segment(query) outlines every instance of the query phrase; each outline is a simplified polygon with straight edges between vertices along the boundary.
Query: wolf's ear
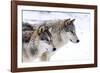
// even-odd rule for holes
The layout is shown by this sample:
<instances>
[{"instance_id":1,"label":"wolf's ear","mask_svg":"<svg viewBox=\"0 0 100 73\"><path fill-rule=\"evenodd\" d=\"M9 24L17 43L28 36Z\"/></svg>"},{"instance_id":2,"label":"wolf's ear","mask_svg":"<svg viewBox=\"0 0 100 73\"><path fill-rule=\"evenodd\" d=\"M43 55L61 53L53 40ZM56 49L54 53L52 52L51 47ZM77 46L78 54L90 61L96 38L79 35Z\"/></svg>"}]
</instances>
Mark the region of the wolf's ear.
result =
<instances>
[{"instance_id":1,"label":"wolf's ear","mask_svg":"<svg viewBox=\"0 0 100 73\"><path fill-rule=\"evenodd\" d=\"M70 21L70 17L69 19L65 19L65 22L69 22Z\"/></svg>"},{"instance_id":2,"label":"wolf's ear","mask_svg":"<svg viewBox=\"0 0 100 73\"><path fill-rule=\"evenodd\" d=\"M70 18L65 20L64 19L64 24L65 26L70 23Z\"/></svg>"},{"instance_id":3,"label":"wolf's ear","mask_svg":"<svg viewBox=\"0 0 100 73\"><path fill-rule=\"evenodd\" d=\"M37 32L39 35L45 31L45 26L40 26L37 30Z\"/></svg>"},{"instance_id":4,"label":"wolf's ear","mask_svg":"<svg viewBox=\"0 0 100 73\"><path fill-rule=\"evenodd\" d=\"M72 23L76 20L74 18L72 21L71 19L71 23Z\"/></svg>"},{"instance_id":5,"label":"wolf's ear","mask_svg":"<svg viewBox=\"0 0 100 73\"><path fill-rule=\"evenodd\" d=\"M74 24L72 23L76 20L74 18L72 21L71 19L68 23L68 25Z\"/></svg>"}]
</instances>

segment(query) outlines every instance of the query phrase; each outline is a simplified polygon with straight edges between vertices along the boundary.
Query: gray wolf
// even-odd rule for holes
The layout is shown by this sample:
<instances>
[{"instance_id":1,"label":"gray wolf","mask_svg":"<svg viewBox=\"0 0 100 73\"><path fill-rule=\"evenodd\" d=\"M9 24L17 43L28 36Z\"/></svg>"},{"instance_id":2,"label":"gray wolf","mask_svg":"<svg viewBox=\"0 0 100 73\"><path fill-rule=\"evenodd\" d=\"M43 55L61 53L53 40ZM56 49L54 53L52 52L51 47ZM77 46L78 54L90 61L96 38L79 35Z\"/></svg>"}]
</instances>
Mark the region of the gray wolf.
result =
<instances>
[{"instance_id":1,"label":"gray wolf","mask_svg":"<svg viewBox=\"0 0 100 73\"><path fill-rule=\"evenodd\" d=\"M69 40L74 43L79 43L79 40L76 34L75 24L74 23L75 19L70 20L72 19L62 19L64 20L59 19L57 20L46 21L45 23L48 27L48 24L50 29L51 27L51 31L50 31L53 37L53 42L55 46L55 47L59 48L63 45L67 43L68 41Z\"/></svg>"},{"instance_id":2,"label":"gray wolf","mask_svg":"<svg viewBox=\"0 0 100 73\"><path fill-rule=\"evenodd\" d=\"M33 30L32 34L31 32L31 37L29 36L30 37L28 41L28 42L23 41L23 62L27 62L35 60L36 58L40 58L41 61L48 61L50 59L51 53L55 51L56 49L53 43L52 36L50 32L49 33L49 28L47 26L41 25L37 28L39 29ZM27 27L26 25L25 27Z\"/></svg>"}]
</instances>

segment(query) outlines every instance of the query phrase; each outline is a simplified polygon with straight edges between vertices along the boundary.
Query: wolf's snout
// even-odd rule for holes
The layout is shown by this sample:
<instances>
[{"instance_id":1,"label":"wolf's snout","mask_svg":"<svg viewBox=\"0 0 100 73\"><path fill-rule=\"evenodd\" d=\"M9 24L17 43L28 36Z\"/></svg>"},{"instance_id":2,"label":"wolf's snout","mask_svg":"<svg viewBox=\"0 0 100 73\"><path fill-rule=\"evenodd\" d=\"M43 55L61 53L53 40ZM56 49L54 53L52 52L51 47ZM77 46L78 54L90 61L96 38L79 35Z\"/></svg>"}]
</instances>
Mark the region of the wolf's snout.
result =
<instances>
[{"instance_id":1,"label":"wolf's snout","mask_svg":"<svg viewBox=\"0 0 100 73\"><path fill-rule=\"evenodd\" d=\"M53 51L56 51L56 48L53 48Z\"/></svg>"},{"instance_id":2,"label":"wolf's snout","mask_svg":"<svg viewBox=\"0 0 100 73\"><path fill-rule=\"evenodd\" d=\"M81 41L77 40L77 43Z\"/></svg>"}]
</instances>

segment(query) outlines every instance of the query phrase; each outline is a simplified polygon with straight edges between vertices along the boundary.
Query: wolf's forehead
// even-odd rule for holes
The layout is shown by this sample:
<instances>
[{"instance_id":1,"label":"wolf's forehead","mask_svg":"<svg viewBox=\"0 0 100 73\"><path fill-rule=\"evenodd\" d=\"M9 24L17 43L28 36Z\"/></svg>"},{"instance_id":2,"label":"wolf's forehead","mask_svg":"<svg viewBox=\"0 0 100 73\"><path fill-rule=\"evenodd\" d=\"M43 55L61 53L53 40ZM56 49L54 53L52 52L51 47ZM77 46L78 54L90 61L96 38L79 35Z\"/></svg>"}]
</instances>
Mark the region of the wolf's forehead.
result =
<instances>
[{"instance_id":1,"label":"wolf's forehead","mask_svg":"<svg viewBox=\"0 0 100 73\"><path fill-rule=\"evenodd\" d=\"M42 37L47 38L51 38L51 36L49 32L44 32L39 36Z\"/></svg>"}]
</instances>

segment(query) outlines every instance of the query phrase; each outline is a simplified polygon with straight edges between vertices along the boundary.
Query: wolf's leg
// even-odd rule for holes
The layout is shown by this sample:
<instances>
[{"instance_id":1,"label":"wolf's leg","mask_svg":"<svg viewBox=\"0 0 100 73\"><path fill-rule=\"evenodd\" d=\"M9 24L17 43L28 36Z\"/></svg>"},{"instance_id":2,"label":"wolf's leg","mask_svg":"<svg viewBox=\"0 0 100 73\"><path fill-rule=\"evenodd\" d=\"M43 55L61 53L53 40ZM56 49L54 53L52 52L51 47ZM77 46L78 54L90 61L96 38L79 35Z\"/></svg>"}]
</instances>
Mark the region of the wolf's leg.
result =
<instances>
[{"instance_id":1,"label":"wolf's leg","mask_svg":"<svg viewBox=\"0 0 100 73\"><path fill-rule=\"evenodd\" d=\"M44 52L46 53L43 53L41 57L40 56L41 61L49 61L50 60L50 56L49 56L48 52Z\"/></svg>"}]
</instances>

